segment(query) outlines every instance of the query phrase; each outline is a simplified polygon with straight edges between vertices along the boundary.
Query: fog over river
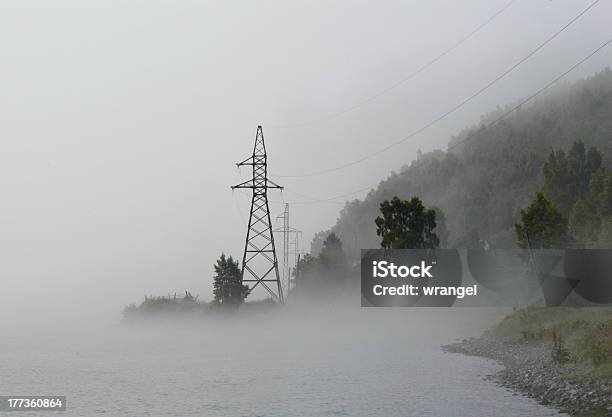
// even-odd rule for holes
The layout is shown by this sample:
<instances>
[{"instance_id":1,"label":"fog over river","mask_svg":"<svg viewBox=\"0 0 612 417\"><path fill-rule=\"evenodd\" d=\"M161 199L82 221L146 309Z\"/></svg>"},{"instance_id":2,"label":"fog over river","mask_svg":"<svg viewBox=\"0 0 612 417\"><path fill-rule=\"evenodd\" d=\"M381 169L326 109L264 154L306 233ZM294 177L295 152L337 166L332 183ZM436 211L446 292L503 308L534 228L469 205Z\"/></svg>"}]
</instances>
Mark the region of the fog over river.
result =
<instances>
[{"instance_id":1,"label":"fog over river","mask_svg":"<svg viewBox=\"0 0 612 417\"><path fill-rule=\"evenodd\" d=\"M56 327L12 329L0 339L0 392L6 395L67 395L68 410L61 415L72 416L301 416L446 416L450 417L507 416L543 416L560 415L528 398L521 397L483 378L501 369L494 361L444 352L439 347L460 338L478 335L504 313L487 309L372 309L342 309L313 312L286 307L285 311L188 323L125 325L115 323L74 326L58 323Z\"/></svg>"}]
</instances>

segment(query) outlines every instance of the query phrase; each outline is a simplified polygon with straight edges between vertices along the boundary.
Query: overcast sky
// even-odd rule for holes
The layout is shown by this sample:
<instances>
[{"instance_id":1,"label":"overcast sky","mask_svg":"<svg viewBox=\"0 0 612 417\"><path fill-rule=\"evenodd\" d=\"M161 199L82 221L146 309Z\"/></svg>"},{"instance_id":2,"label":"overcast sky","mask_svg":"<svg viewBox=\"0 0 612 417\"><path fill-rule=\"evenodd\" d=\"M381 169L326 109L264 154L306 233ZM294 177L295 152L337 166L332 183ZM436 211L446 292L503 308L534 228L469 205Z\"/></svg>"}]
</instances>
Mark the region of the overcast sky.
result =
<instances>
[{"instance_id":1,"label":"overcast sky","mask_svg":"<svg viewBox=\"0 0 612 417\"><path fill-rule=\"evenodd\" d=\"M45 300L51 310L71 302L117 313L121 306L147 295L189 290L210 300L212 265L222 251L241 258L250 195L245 191L230 192L229 186L247 179L249 170L238 172L234 164L251 153L257 125L263 124L272 178L287 189L270 193L273 218L282 212L282 201L291 202L291 226L303 230L306 247L315 232L333 226L343 202L304 204L304 195L323 199L371 186L414 158L417 149L445 148L451 134L479 120L481 114L534 92L611 37L612 0L604 0L526 63L462 109L406 143L355 166L329 174L302 178L282 177L322 170L356 160L397 140L448 110L514 64L588 5L592 0L519 0L462 45L411 80L355 110L327 119L391 86L457 42L507 4L508 0L448 1L155 1L57 1L1 0L0 5L0 289L0 313L10 313L33 300ZM612 63L612 48L607 48L570 75L569 80L589 75ZM297 128L273 128L279 125L296 124L323 119Z\"/></svg>"}]
</instances>

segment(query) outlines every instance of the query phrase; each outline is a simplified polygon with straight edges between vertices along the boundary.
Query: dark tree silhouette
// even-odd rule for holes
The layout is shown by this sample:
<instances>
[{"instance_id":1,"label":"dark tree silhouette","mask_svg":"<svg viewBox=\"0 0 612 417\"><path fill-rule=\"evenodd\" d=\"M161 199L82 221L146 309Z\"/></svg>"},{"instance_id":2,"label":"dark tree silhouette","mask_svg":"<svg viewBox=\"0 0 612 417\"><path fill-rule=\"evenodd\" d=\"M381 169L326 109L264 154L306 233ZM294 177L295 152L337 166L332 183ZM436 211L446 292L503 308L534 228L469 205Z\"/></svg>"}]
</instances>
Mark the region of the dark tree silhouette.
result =
<instances>
[{"instance_id":1,"label":"dark tree silhouette","mask_svg":"<svg viewBox=\"0 0 612 417\"><path fill-rule=\"evenodd\" d=\"M567 220L563 218L560 212L550 201L546 199L542 193L537 193L535 200L528 206L526 210L520 210L521 223L515 225L515 230L518 241L518 246L523 249L534 248L561 248L567 246L570 241L567 230Z\"/></svg>"},{"instance_id":2,"label":"dark tree silhouette","mask_svg":"<svg viewBox=\"0 0 612 417\"><path fill-rule=\"evenodd\" d=\"M214 302L226 306L236 307L241 304L248 295L249 291L248 286L242 284L241 272L237 261L230 256L226 258L223 253L214 266L215 275L213 285Z\"/></svg>"},{"instance_id":3,"label":"dark tree silhouette","mask_svg":"<svg viewBox=\"0 0 612 417\"><path fill-rule=\"evenodd\" d=\"M556 206L563 216L568 216L574 204L588 192L591 176L601 168L602 162L602 154L595 147L591 147L587 153L584 143L580 140L574 142L567 153L563 150L551 151L543 167L544 179L542 189L544 196Z\"/></svg>"},{"instance_id":4,"label":"dark tree silhouette","mask_svg":"<svg viewBox=\"0 0 612 417\"><path fill-rule=\"evenodd\" d=\"M341 288L347 283L350 276L350 269L342 243L335 233L330 233L326 238L321 245L321 250L319 256L315 256L307 255L302 258L298 266L299 271L297 274L296 284L302 294L310 294L319 293L322 291L327 292L331 295L334 291Z\"/></svg>"},{"instance_id":5,"label":"dark tree silhouette","mask_svg":"<svg viewBox=\"0 0 612 417\"><path fill-rule=\"evenodd\" d=\"M342 243L335 233L331 232L328 236L323 243L323 244L319 258L322 266L331 270L339 268L343 268L346 264L345 256L343 250Z\"/></svg>"},{"instance_id":6,"label":"dark tree silhouette","mask_svg":"<svg viewBox=\"0 0 612 417\"><path fill-rule=\"evenodd\" d=\"M382 237L381 246L387 249L411 249L434 248L438 247L440 242L438 237L434 231L436 227L436 211L433 209L426 209L419 198L413 197L410 201L406 200L401 200L396 196L389 200L383 201L380 205L380 210L383 217L379 216L374 220L377 227L377 235Z\"/></svg>"}]
</instances>

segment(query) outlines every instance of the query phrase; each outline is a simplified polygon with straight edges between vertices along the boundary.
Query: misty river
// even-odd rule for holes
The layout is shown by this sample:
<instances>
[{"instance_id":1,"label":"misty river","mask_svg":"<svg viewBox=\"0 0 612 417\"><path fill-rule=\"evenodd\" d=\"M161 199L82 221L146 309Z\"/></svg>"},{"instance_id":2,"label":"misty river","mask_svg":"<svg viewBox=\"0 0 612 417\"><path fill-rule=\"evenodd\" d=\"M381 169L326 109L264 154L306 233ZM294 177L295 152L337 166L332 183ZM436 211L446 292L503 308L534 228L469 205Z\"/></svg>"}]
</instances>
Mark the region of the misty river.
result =
<instances>
[{"instance_id":1,"label":"misty river","mask_svg":"<svg viewBox=\"0 0 612 417\"><path fill-rule=\"evenodd\" d=\"M444 352L439 347L463 337L478 335L500 315L485 309L372 309L319 312L293 311L283 315L262 314L247 318L234 318L187 324L100 325L51 328L7 333L0 340L0 394L5 395L67 395L67 411L43 414L74 416L322 416L435 416L464 417L561 415L531 399L518 395L484 378L501 368L494 361Z\"/></svg>"}]
</instances>

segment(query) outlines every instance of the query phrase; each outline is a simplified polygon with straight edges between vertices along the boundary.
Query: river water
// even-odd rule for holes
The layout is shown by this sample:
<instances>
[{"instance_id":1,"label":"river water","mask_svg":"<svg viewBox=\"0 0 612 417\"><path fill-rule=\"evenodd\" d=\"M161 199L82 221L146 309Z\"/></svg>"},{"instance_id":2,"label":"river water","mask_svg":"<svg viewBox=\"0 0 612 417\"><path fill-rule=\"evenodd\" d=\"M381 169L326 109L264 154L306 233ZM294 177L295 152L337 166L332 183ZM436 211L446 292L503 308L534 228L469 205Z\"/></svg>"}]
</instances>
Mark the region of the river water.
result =
<instances>
[{"instance_id":1,"label":"river water","mask_svg":"<svg viewBox=\"0 0 612 417\"><path fill-rule=\"evenodd\" d=\"M527 416L531 417L560 415L553 410L483 379L501 368L494 361L443 352L439 346L462 337L478 334L498 316L485 310L449 309L361 309L356 311L288 312L285 316L262 314L247 319L235 318L187 324L131 325L106 324L82 327L6 332L0 340L0 395L67 395L67 412L22 413L18 415L113 416L371 416L458 417Z\"/></svg>"}]
</instances>

